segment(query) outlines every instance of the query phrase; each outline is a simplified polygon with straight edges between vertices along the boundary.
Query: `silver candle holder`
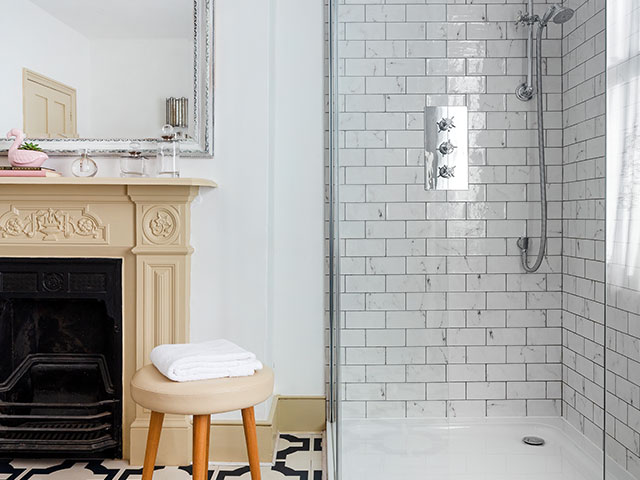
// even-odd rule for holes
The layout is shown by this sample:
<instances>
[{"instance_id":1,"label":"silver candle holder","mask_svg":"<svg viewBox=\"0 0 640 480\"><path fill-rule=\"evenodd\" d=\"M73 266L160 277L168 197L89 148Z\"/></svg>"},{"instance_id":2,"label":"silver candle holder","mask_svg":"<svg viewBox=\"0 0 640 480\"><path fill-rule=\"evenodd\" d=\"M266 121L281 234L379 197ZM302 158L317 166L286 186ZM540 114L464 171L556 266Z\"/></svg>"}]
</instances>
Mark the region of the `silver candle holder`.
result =
<instances>
[{"instance_id":1,"label":"silver candle holder","mask_svg":"<svg viewBox=\"0 0 640 480\"><path fill-rule=\"evenodd\" d=\"M175 128L188 128L188 98L184 97L178 98L170 97L166 99L166 124L170 125Z\"/></svg>"}]
</instances>

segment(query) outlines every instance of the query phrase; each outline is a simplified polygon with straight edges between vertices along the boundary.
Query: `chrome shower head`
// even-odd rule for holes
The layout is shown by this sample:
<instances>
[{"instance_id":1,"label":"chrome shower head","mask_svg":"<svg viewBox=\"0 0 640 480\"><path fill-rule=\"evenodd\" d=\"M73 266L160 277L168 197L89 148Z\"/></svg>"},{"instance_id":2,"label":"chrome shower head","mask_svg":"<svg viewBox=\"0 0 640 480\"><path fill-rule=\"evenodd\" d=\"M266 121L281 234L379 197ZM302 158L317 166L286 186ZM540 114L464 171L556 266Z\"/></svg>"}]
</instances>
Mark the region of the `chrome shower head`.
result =
<instances>
[{"instance_id":1,"label":"chrome shower head","mask_svg":"<svg viewBox=\"0 0 640 480\"><path fill-rule=\"evenodd\" d=\"M553 18L553 22L557 24L561 24L565 23L570 20L573 16L575 12L573 9L566 7L559 6L558 9Z\"/></svg>"},{"instance_id":2,"label":"chrome shower head","mask_svg":"<svg viewBox=\"0 0 640 480\"><path fill-rule=\"evenodd\" d=\"M541 19L540 22L542 26L546 26L550 20L557 24L561 24L565 23L570 20L573 16L575 12L572 8L564 7L558 4L553 4L549 8Z\"/></svg>"}]
</instances>

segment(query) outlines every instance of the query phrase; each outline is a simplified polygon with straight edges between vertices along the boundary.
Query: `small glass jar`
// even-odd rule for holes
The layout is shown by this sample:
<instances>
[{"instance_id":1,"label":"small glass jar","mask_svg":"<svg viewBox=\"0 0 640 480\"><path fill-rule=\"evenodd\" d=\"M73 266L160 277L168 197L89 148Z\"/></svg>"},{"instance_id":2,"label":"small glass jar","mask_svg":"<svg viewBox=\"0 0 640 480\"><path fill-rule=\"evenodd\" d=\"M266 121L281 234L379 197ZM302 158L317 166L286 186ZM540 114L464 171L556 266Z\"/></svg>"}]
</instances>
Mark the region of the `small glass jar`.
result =
<instances>
[{"instance_id":1,"label":"small glass jar","mask_svg":"<svg viewBox=\"0 0 640 480\"><path fill-rule=\"evenodd\" d=\"M180 177L179 160L180 162L180 145L176 138L176 134L173 127L168 124L163 126L161 139L158 141L157 150L157 160L156 164L158 177L165 177L176 178Z\"/></svg>"},{"instance_id":2,"label":"small glass jar","mask_svg":"<svg viewBox=\"0 0 640 480\"><path fill-rule=\"evenodd\" d=\"M134 142L130 144L130 149L127 155L120 157L120 165L121 177L149 177L149 163L148 158L142 155L140 143Z\"/></svg>"},{"instance_id":3,"label":"small glass jar","mask_svg":"<svg viewBox=\"0 0 640 480\"><path fill-rule=\"evenodd\" d=\"M98 168L96 163L88 154L88 150L84 150L86 151L80 155L82 156L78 158L73 162L71 169L72 173L75 177L93 177L97 174Z\"/></svg>"}]
</instances>

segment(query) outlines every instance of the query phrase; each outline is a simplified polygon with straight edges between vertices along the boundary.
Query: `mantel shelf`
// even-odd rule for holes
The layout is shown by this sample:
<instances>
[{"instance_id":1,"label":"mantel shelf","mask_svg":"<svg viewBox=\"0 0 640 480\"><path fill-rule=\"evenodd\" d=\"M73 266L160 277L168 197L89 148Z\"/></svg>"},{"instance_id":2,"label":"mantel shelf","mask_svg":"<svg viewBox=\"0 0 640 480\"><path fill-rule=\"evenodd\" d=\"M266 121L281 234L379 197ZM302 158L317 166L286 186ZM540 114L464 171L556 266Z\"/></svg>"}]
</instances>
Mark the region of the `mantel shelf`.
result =
<instances>
[{"instance_id":1,"label":"mantel shelf","mask_svg":"<svg viewBox=\"0 0 640 480\"><path fill-rule=\"evenodd\" d=\"M217 184L211 180L199 178L131 178L109 177L78 178L72 177L0 177L0 187L3 185L40 185L44 184L49 185L91 185L95 186L102 185L138 185L161 186L191 186L217 188Z\"/></svg>"}]
</instances>

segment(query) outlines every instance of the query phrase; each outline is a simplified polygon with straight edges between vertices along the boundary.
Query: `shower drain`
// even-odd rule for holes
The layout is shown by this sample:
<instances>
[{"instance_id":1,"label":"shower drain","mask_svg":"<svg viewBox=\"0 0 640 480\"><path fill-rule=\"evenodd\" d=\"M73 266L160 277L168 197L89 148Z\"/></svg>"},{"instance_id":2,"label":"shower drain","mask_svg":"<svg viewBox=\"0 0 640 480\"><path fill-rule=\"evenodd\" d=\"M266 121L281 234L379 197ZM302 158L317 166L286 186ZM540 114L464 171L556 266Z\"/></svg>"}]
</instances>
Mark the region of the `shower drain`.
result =
<instances>
[{"instance_id":1,"label":"shower drain","mask_svg":"<svg viewBox=\"0 0 640 480\"><path fill-rule=\"evenodd\" d=\"M534 446L542 446L545 444L545 440L543 438L534 436L527 436L523 438L523 442L527 445Z\"/></svg>"}]
</instances>

